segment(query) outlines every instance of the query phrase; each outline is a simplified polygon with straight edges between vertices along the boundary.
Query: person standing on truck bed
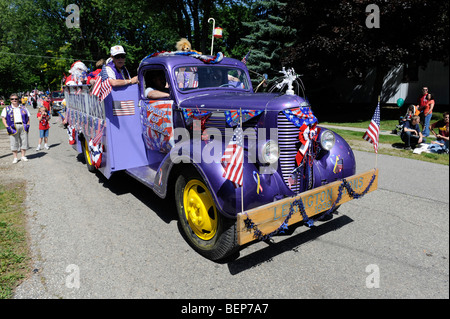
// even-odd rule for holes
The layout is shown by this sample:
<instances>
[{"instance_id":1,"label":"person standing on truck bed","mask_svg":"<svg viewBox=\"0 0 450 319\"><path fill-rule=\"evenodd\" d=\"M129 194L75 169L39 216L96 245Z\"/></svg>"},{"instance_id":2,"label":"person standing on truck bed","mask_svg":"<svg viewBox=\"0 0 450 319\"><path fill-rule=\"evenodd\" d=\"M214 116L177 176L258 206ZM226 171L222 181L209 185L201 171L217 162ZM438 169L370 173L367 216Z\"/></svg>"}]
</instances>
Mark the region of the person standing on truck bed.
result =
<instances>
[{"instance_id":1,"label":"person standing on truck bed","mask_svg":"<svg viewBox=\"0 0 450 319\"><path fill-rule=\"evenodd\" d=\"M125 62L126 54L122 46L118 45L112 47L110 52L111 58L107 60L106 66L106 70L109 78L111 86L121 86L138 83L138 79L137 76L131 78L129 73L125 66Z\"/></svg>"}]
</instances>

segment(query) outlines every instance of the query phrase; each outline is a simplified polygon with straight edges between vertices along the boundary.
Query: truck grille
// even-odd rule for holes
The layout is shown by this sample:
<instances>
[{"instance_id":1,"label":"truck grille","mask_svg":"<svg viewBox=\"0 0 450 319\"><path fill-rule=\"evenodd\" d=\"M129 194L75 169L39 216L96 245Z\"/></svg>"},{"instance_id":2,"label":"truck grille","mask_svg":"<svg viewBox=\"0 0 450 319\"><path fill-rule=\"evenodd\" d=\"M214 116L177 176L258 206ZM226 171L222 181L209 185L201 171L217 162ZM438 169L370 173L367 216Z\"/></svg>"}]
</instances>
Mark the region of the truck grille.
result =
<instances>
[{"instance_id":1,"label":"truck grille","mask_svg":"<svg viewBox=\"0 0 450 319\"><path fill-rule=\"evenodd\" d=\"M278 141L280 153L279 161L283 179L286 185L289 187L289 178L296 167L296 162L295 158L298 150L297 146L298 140L299 128L295 126L292 122L287 119L283 112L278 112ZM297 194L300 190L300 184L299 182L294 185L291 185L291 190Z\"/></svg>"}]
</instances>

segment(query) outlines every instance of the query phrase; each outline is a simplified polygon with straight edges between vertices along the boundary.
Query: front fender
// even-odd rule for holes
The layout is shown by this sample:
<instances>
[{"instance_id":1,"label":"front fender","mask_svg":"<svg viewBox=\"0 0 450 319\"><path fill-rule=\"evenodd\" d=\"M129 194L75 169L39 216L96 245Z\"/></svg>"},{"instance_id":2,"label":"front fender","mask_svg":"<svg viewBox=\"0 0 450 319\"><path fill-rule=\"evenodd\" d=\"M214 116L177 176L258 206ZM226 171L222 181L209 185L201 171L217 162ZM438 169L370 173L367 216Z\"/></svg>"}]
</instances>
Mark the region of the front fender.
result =
<instances>
[{"instance_id":1,"label":"front fender","mask_svg":"<svg viewBox=\"0 0 450 319\"><path fill-rule=\"evenodd\" d=\"M276 172L272 174L260 174L259 163L249 163L247 153L248 152L244 152L243 174L243 187L235 187L232 182L223 177L224 169L220 161L222 153L226 146L222 144L221 147L222 152L214 156L214 161L203 161L198 152L202 153L211 151L205 142L188 141L184 143L177 143L170 153L166 156L161 164L155 179L155 192L164 198L168 190L169 176L173 176L173 172L183 172L176 169L186 165L194 166L201 176L209 189L212 195L218 210L227 217L234 218L242 211L241 199L244 198L243 207L244 211L273 201L280 198L285 191L286 187L281 176ZM189 148L189 152L185 151Z\"/></svg>"},{"instance_id":2,"label":"front fender","mask_svg":"<svg viewBox=\"0 0 450 319\"><path fill-rule=\"evenodd\" d=\"M354 175L356 172L356 162L354 154L348 143L339 135L334 132L336 140L334 147L329 152L325 151L321 151L316 158L314 162L314 188ZM321 128L323 131L327 129Z\"/></svg>"}]
</instances>

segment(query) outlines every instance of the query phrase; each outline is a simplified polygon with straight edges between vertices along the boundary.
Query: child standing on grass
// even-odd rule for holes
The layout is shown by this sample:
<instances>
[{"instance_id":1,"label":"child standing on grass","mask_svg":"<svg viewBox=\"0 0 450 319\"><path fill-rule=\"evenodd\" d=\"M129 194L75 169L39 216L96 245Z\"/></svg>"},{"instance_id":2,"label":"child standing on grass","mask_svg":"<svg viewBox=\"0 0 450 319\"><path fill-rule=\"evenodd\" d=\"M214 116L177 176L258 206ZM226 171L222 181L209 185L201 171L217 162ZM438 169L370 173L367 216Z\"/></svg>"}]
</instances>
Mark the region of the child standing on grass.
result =
<instances>
[{"instance_id":1,"label":"child standing on grass","mask_svg":"<svg viewBox=\"0 0 450 319\"><path fill-rule=\"evenodd\" d=\"M49 149L48 143L49 129L50 128L49 119L50 118L45 107L40 107L37 116L39 123L39 131L40 135L38 145L35 151L39 151L41 148L42 139L44 139L44 145L45 149Z\"/></svg>"}]
</instances>

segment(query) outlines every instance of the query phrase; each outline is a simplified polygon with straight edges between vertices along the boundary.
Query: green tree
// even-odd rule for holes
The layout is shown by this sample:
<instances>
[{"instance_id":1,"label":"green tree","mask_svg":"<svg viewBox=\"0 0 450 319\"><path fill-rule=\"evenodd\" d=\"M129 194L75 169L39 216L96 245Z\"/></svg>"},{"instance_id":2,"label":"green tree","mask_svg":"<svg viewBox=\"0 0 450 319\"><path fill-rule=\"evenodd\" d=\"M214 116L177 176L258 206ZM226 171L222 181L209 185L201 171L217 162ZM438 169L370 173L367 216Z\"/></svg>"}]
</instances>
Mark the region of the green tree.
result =
<instances>
[{"instance_id":1,"label":"green tree","mask_svg":"<svg viewBox=\"0 0 450 319\"><path fill-rule=\"evenodd\" d=\"M191 41L193 48L208 54L210 47L212 25L208 23L208 18L212 17L216 19L216 25L224 28L224 37L215 43L216 51L223 51L226 55L241 58L248 52L248 46L240 40L247 32L241 21L252 21L250 5L255 0L242 0L237 2L230 0L170 0L164 1L132 0L0 0L0 94L6 95L13 91L29 91L37 85L41 89L58 89L63 74L67 75L72 63L80 59L89 67L93 68L97 60L108 57L111 46L118 44L123 45L127 53L127 68L134 74L142 58L157 51L175 50L175 43L183 36ZM66 12L66 8L70 3L79 6L79 28L70 28L66 26L66 20L70 13Z\"/></svg>"},{"instance_id":2,"label":"green tree","mask_svg":"<svg viewBox=\"0 0 450 319\"><path fill-rule=\"evenodd\" d=\"M448 62L448 34L449 30L448 17L449 2L434 0L392 0L388 1L374 0L346 0L325 2L314 0L286 0L288 4L284 9L288 24L298 30L294 45L290 47L282 59L284 63L294 66L297 72L305 74L307 86L315 88L317 96L330 96L332 88L325 85L338 77L345 76L360 85L370 70L376 69L376 79L371 98L374 102L381 91L384 77L391 68L402 65L425 67L430 60L434 60ZM366 9L369 4L376 4L380 11L380 28L369 28L366 25L367 14ZM339 99L338 93L330 99Z\"/></svg>"},{"instance_id":3,"label":"green tree","mask_svg":"<svg viewBox=\"0 0 450 319\"><path fill-rule=\"evenodd\" d=\"M271 0L267 1L257 1L253 6L253 13L256 18L252 21L242 23L251 31L241 40L252 50L248 62L248 66L249 70L261 73L265 72L272 75L278 75L278 71L280 71L282 66L282 57L285 50L293 45L293 39L297 30L286 24L283 13L287 4L276 0Z\"/></svg>"}]
</instances>

